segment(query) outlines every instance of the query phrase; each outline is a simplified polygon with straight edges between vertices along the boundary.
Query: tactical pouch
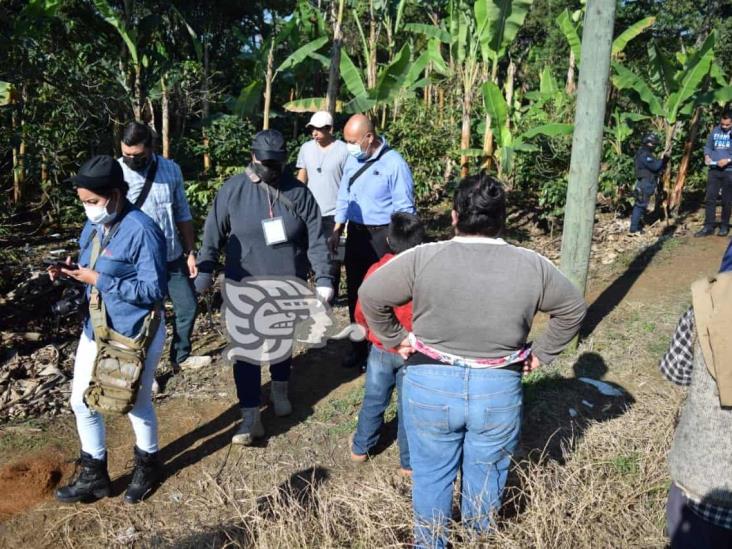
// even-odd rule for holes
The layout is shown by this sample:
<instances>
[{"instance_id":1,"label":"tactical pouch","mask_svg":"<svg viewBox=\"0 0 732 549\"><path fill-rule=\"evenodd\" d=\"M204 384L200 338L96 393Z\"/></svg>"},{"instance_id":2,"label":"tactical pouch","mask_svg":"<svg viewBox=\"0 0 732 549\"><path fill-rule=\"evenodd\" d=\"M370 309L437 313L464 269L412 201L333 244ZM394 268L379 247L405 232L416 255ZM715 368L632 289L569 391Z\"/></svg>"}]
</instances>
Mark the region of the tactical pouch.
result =
<instances>
[{"instance_id":1,"label":"tactical pouch","mask_svg":"<svg viewBox=\"0 0 732 549\"><path fill-rule=\"evenodd\" d=\"M105 306L97 289L93 287L89 303L89 311L97 348L97 352L92 371L90 384L84 393L84 401L89 408L102 413L111 414L127 414L134 406L136 401L148 349L159 327L161 314L155 309L145 317L141 331L135 338L129 338L108 327ZM95 235L93 245L91 265L94 265L100 249L99 238Z\"/></svg>"},{"instance_id":2,"label":"tactical pouch","mask_svg":"<svg viewBox=\"0 0 732 549\"><path fill-rule=\"evenodd\" d=\"M134 339L126 337L106 327L106 338L95 329L95 338L97 346L97 354L93 366L90 384L84 394L84 401L90 409L109 414L126 414L135 406L148 348L159 326L160 317L155 310L146 317L140 334Z\"/></svg>"}]
</instances>

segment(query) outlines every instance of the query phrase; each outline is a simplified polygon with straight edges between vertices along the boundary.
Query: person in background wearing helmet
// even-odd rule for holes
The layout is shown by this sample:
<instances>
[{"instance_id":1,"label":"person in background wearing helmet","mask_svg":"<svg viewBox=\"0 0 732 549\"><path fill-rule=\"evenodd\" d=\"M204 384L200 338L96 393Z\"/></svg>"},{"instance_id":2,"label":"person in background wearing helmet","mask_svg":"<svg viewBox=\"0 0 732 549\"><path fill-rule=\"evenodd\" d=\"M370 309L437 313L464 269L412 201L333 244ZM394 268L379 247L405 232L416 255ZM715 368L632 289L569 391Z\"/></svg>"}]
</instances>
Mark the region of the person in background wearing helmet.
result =
<instances>
[{"instance_id":1,"label":"person in background wearing helmet","mask_svg":"<svg viewBox=\"0 0 732 549\"><path fill-rule=\"evenodd\" d=\"M252 277L296 277L304 281L308 273L308 259L314 273L317 297L328 303L333 295L329 253L317 202L309 189L284 170L287 154L284 137L277 130L264 130L255 135L252 145L252 162L243 173L229 178L218 191L205 222L202 246L198 256L198 275L195 281L196 291L201 293L212 285L214 269L221 250L225 249L225 279L236 282ZM250 445L265 435L260 416L261 392L261 364L238 360L233 365L234 379L243 422L231 441L235 444ZM276 416L287 416L293 411L287 395L292 360L291 356L269 364L271 375L271 399Z\"/></svg>"},{"instance_id":2,"label":"person in background wearing helmet","mask_svg":"<svg viewBox=\"0 0 732 549\"><path fill-rule=\"evenodd\" d=\"M665 167L669 156L665 155L658 159L654 156L654 152L660 143L658 136L652 133L645 135L634 159L636 182L635 193L635 201L631 217L630 230L631 235L642 233L642 218L651 198L656 192L658 177Z\"/></svg>"},{"instance_id":3,"label":"person in background wearing helmet","mask_svg":"<svg viewBox=\"0 0 732 549\"><path fill-rule=\"evenodd\" d=\"M312 139L301 146L297 159L296 166L298 168L297 179L308 186L318 204L321 213L324 230L326 235L331 235L335 226L335 216L336 202L344 166L349 155L346 144L333 136L333 118L329 112L320 111L313 114L306 127L311 134ZM331 272L334 282L335 297L337 296L340 278L341 263L334 260L331 264Z\"/></svg>"},{"instance_id":4,"label":"person in background wearing helmet","mask_svg":"<svg viewBox=\"0 0 732 549\"><path fill-rule=\"evenodd\" d=\"M709 169L706 193L705 222L703 228L693 236L702 237L713 235L716 222L716 203L721 191L722 208L720 226L718 236L725 236L729 235L729 222L732 209L732 112L725 110L721 117L719 125L715 127L709 135L704 150L704 160Z\"/></svg>"}]
</instances>

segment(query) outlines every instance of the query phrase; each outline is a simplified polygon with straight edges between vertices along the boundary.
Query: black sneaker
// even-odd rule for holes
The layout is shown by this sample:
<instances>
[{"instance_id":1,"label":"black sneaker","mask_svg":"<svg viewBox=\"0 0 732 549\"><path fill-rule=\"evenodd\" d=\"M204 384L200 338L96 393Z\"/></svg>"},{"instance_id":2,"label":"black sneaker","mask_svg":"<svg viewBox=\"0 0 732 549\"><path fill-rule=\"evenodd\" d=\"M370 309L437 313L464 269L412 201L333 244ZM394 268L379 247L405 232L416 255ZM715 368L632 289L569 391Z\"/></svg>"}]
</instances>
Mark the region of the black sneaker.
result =
<instances>
[{"instance_id":1,"label":"black sneaker","mask_svg":"<svg viewBox=\"0 0 732 549\"><path fill-rule=\"evenodd\" d=\"M724 237L728 236L729 232L729 228L727 227L721 227L718 232L718 236L723 237Z\"/></svg>"},{"instance_id":2,"label":"black sneaker","mask_svg":"<svg viewBox=\"0 0 732 549\"><path fill-rule=\"evenodd\" d=\"M702 228L702 229L695 233L693 237L704 237L711 236L715 233L713 229Z\"/></svg>"}]
</instances>

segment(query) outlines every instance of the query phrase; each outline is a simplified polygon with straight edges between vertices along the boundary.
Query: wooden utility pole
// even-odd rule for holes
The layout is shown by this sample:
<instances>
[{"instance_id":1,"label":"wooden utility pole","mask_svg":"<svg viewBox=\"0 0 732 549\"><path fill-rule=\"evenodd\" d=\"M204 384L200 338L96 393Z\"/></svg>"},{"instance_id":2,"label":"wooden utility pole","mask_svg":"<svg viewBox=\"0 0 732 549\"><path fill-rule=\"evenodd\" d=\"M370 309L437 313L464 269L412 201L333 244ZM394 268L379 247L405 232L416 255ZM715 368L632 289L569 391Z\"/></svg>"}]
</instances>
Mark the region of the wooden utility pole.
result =
<instances>
[{"instance_id":1,"label":"wooden utility pole","mask_svg":"<svg viewBox=\"0 0 732 549\"><path fill-rule=\"evenodd\" d=\"M585 293L590 256L602 147L604 123L616 0L589 0L586 9L582 40L582 62L580 67L576 101L575 119L561 251L561 269L581 292Z\"/></svg>"}]
</instances>

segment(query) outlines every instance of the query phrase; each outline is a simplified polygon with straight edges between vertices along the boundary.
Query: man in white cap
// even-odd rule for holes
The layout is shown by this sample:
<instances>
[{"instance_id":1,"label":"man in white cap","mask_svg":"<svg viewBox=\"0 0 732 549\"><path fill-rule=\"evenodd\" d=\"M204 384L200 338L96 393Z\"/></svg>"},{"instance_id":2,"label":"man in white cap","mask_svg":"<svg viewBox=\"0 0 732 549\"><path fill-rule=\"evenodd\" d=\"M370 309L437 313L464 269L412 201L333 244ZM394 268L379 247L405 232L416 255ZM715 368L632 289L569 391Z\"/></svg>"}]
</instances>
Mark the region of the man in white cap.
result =
<instances>
[{"instance_id":1,"label":"man in white cap","mask_svg":"<svg viewBox=\"0 0 732 549\"><path fill-rule=\"evenodd\" d=\"M329 112L320 111L313 114L306 127L311 133L313 139L301 145L296 164L298 170L297 179L308 186L317 201L321 214L324 234L328 235L332 234L335 224L335 217L336 202L344 166L349 155L346 144L332 135L333 119ZM340 262L333 261L331 268L336 296L337 295L340 276Z\"/></svg>"}]
</instances>

